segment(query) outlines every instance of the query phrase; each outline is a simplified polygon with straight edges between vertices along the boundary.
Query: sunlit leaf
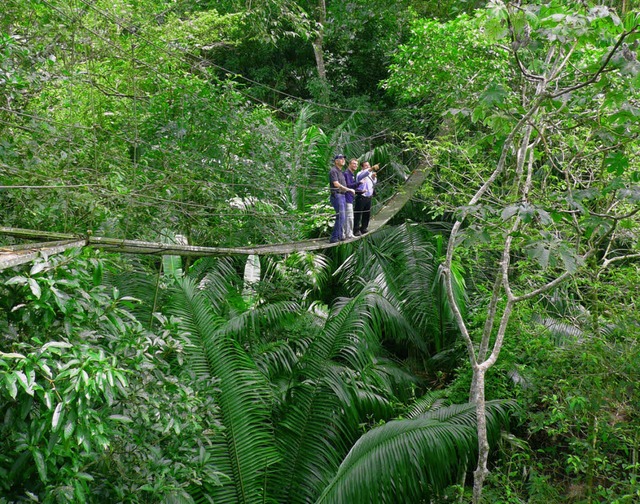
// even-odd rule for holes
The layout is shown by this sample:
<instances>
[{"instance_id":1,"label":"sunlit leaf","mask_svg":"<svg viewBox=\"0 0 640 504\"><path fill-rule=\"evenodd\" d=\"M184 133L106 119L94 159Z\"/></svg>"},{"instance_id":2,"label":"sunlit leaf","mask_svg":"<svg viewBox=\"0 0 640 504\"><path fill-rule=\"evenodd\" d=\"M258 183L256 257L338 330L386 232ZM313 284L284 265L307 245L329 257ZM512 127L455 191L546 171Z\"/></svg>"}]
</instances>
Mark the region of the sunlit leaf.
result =
<instances>
[{"instance_id":1,"label":"sunlit leaf","mask_svg":"<svg viewBox=\"0 0 640 504\"><path fill-rule=\"evenodd\" d=\"M58 403L53 413L52 418L52 426L53 432L57 430L63 415L62 414L63 403Z\"/></svg>"}]
</instances>

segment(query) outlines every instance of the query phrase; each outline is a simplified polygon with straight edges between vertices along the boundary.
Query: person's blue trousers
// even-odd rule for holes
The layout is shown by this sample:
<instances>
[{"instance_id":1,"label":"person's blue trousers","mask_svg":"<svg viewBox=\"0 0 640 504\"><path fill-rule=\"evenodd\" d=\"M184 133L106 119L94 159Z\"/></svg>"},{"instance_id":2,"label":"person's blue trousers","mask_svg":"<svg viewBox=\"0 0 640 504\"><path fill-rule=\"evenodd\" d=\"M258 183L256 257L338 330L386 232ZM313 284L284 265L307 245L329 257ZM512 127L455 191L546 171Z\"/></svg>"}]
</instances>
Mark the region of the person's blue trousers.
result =
<instances>
[{"instance_id":1,"label":"person's blue trousers","mask_svg":"<svg viewBox=\"0 0 640 504\"><path fill-rule=\"evenodd\" d=\"M330 201L336 213L335 216L335 222L330 240L332 242L338 241L344 239L343 232L344 223L346 222L346 210L345 195L338 193L332 193L330 197Z\"/></svg>"}]
</instances>

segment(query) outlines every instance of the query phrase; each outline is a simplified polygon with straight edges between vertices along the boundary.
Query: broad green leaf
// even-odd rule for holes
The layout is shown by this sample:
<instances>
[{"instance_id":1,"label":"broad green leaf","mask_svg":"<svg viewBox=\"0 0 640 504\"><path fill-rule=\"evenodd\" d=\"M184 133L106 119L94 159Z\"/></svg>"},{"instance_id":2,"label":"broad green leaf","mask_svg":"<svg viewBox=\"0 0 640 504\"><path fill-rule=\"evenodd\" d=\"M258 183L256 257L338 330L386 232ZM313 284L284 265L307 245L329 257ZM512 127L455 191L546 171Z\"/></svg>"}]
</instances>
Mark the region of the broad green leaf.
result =
<instances>
[{"instance_id":1,"label":"broad green leaf","mask_svg":"<svg viewBox=\"0 0 640 504\"><path fill-rule=\"evenodd\" d=\"M38 365L45 375L45 376L50 379L54 377L53 376L50 368L47 363L43 361L38 361Z\"/></svg>"},{"instance_id":2,"label":"broad green leaf","mask_svg":"<svg viewBox=\"0 0 640 504\"><path fill-rule=\"evenodd\" d=\"M13 399L16 399L17 395L16 375L13 373L7 373L4 378L9 394Z\"/></svg>"},{"instance_id":3,"label":"broad green leaf","mask_svg":"<svg viewBox=\"0 0 640 504\"><path fill-rule=\"evenodd\" d=\"M32 267L29 274L32 276L42 271L46 268L47 264L46 262L36 262Z\"/></svg>"},{"instance_id":4,"label":"broad green leaf","mask_svg":"<svg viewBox=\"0 0 640 504\"><path fill-rule=\"evenodd\" d=\"M621 198L628 200L631 204L637 204L640 200L640 186L633 186L627 189L622 189L619 194Z\"/></svg>"},{"instance_id":5,"label":"broad green leaf","mask_svg":"<svg viewBox=\"0 0 640 504\"><path fill-rule=\"evenodd\" d=\"M75 427L74 422L70 421L68 421L65 426L63 432L63 436L65 440L69 439L72 434L73 434Z\"/></svg>"},{"instance_id":6,"label":"broad green leaf","mask_svg":"<svg viewBox=\"0 0 640 504\"><path fill-rule=\"evenodd\" d=\"M485 91L481 96L479 100L490 106L496 104L502 104L505 100L507 93L504 87L500 84L492 83Z\"/></svg>"},{"instance_id":7,"label":"broad green leaf","mask_svg":"<svg viewBox=\"0 0 640 504\"><path fill-rule=\"evenodd\" d=\"M605 159L605 165L609 173L614 173L619 176L621 176L629 165L629 160L623 153L619 152L615 152L609 154Z\"/></svg>"},{"instance_id":8,"label":"broad green leaf","mask_svg":"<svg viewBox=\"0 0 640 504\"><path fill-rule=\"evenodd\" d=\"M58 403L53 413L52 420L52 428L54 432L56 431L62 419L62 411L63 403Z\"/></svg>"},{"instance_id":9,"label":"broad green leaf","mask_svg":"<svg viewBox=\"0 0 640 504\"><path fill-rule=\"evenodd\" d=\"M21 359L25 359L26 357L24 355L16 353L8 353L0 352L0 357L10 359L8 358Z\"/></svg>"},{"instance_id":10,"label":"broad green leaf","mask_svg":"<svg viewBox=\"0 0 640 504\"><path fill-rule=\"evenodd\" d=\"M47 482L47 473L45 460L43 454L38 450L34 450L33 455L37 470L39 474L40 478L42 482Z\"/></svg>"},{"instance_id":11,"label":"broad green leaf","mask_svg":"<svg viewBox=\"0 0 640 504\"><path fill-rule=\"evenodd\" d=\"M564 214L561 213L561 212L553 210L553 211L550 212L550 215L553 221L553 222L558 223L562 222L564 218Z\"/></svg>"},{"instance_id":12,"label":"broad green leaf","mask_svg":"<svg viewBox=\"0 0 640 504\"><path fill-rule=\"evenodd\" d=\"M45 404L49 410L52 408L53 402L53 395L50 391L46 391L44 394L43 399L45 403Z\"/></svg>"},{"instance_id":13,"label":"broad green leaf","mask_svg":"<svg viewBox=\"0 0 640 504\"><path fill-rule=\"evenodd\" d=\"M15 376L16 376L19 382L27 394L33 396L33 391L32 384L28 381L27 377L23 371L19 370L15 372Z\"/></svg>"},{"instance_id":14,"label":"broad green leaf","mask_svg":"<svg viewBox=\"0 0 640 504\"><path fill-rule=\"evenodd\" d=\"M74 491L74 497L77 502L86 502L86 497L82 481L76 480L73 481Z\"/></svg>"},{"instance_id":15,"label":"broad green leaf","mask_svg":"<svg viewBox=\"0 0 640 504\"><path fill-rule=\"evenodd\" d=\"M475 123L481 120L485 117L486 113L486 111L483 107L479 106L474 108L472 115L472 122Z\"/></svg>"},{"instance_id":16,"label":"broad green leaf","mask_svg":"<svg viewBox=\"0 0 640 504\"><path fill-rule=\"evenodd\" d=\"M28 281L32 294L38 299L40 299L41 295L41 289L38 283L35 279L29 277Z\"/></svg>"},{"instance_id":17,"label":"broad green leaf","mask_svg":"<svg viewBox=\"0 0 640 504\"><path fill-rule=\"evenodd\" d=\"M109 416L110 419L120 421L126 423L131 423L133 420L129 417L125 415L115 414Z\"/></svg>"},{"instance_id":18,"label":"broad green leaf","mask_svg":"<svg viewBox=\"0 0 640 504\"><path fill-rule=\"evenodd\" d=\"M72 344L65 342L61 342L57 341L55 342L49 342L44 345L41 349L41 352L44 353L47 349L52 348L72 348L73 346Z\"/></svg>"},{"instance_id":19,"label":"broad green leaf","mask_svg":"<svg viewBox=\"0 0 640 504\"><path fill-rule=\"evenodd\" d=\"M16 276L11 278L4 283L7 285L16 285L14 284L24 285L28 283L28 281L27 277L21 276Z\"/></svg>"},{"instance_id":20,"label":"broad green leaf","mask_svg":"<svg viewBox=\"0 0 640 504\"><path fill-rule=\"evenodd\" d=\"M504 222L513 216L518 213L519 207L518 205L510 205L503 209L501 213L501 217Z\"/></svg>"},{"instance_id":21,"label":"broad green leaf","mask_svg":"<svg viewBox=\"0 0 640 504\"><path fill-rule=\"evenodd\" d=\"M574 274L578 268L578 264L575 255L570 251L564 247L561 247L559 251L561 258L566 269L569 273Z\"/></svg>"},{"instance_id":22,"label":"broad green leaf","mask_svg":"<svg viewBox=\"0 0 640 504\"><path fill-rule=\"evenodd\" d=\"M519 215L521 218L523 222L527 223L531 222L535 214L535 209L532 205L524 204L520 206L519 211Z\"/></svg>"},{"instance_id":23,"label":"broad green leaf","mask_svg":"<svg viewBox=\"0 0 640 504\"><path fill-rule=\"evenodd\" d=\"M539 242L534 246L528 249L529 256L537 261L540 265L542 269L546 269L549 264L550 255L550 251L547 247L546 249L543 244Z\"/></svg>"},{"instance_id":24,"label":"broad green leaf","mask_svg":"<svg viewBox=\"0 0 640 504\"><path fill-rule=\"evenodd\" d=\"M540 219L540 222L545 225L548 225L553 223L553 219L549 212L539 207L536 211Z\"/></svg>"}]
</instances>

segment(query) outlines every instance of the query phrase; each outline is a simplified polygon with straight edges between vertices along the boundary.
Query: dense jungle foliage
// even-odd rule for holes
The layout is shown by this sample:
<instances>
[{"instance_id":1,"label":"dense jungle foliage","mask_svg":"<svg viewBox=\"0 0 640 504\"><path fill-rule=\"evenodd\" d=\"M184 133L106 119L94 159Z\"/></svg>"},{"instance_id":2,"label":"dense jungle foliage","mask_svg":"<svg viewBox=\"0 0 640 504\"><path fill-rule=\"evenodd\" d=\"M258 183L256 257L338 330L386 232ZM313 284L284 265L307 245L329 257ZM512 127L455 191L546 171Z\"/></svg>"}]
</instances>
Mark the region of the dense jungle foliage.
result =
<instances>
[{"instance_id":1,"label":"dense jungle foliage","mask_svg":"<svg viewBox=\"0 0 640 504\"><path fill-rule=\"evenodd\" d=\"M77 248L0 270L0 504L23 502L156 503L640 503L640 326L637 291L640 284L640 120L639 5L637 1L321 0L4 0L0 20L0 255L33 241L15 236L18 228L38 231L43 242L55 233L219 247L286 243L329 235L334 219L327 188L329 164L336 153L381 164L373 212L398 191L411 171L427 170L427 181L389 225L362 238L319 251L267 256L182 257L108 253L94 248Z\"/></svg>"}]
</instances>

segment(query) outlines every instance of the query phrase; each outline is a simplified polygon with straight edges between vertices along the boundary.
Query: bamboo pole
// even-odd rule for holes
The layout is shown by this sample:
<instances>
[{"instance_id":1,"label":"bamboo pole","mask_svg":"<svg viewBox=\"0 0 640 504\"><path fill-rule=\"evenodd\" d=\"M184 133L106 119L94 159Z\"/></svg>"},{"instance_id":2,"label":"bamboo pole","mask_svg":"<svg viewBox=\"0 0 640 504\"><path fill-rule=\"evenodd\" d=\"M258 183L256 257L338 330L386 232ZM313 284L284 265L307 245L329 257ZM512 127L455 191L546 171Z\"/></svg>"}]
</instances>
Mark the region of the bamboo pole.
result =
<instances>
[{"instance_id":1,"label":"bamboo pole","mask_svg":"<svg viewBox=\"0 0 640 504\"><path fill-rule=\"evenodd\" d=\"M12 267L30 262L41 256L49 257L48 256L60 253L72 248L84 247L86 244L86 240L73 240L69 241L59 241L4 247L0 248L0 271Z\"/></svg>"}]
</instances>

